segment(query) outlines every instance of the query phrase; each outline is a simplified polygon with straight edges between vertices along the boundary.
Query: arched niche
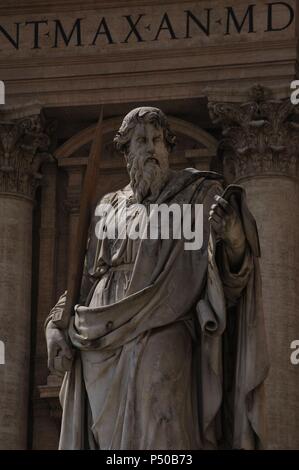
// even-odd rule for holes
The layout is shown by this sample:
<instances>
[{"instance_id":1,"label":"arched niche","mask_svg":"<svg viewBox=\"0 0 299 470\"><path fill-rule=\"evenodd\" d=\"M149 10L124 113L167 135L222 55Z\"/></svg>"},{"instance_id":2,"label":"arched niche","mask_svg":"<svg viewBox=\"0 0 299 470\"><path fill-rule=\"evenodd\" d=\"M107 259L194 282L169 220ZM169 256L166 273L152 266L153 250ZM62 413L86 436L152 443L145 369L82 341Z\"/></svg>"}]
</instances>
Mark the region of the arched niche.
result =
<instances>
[{"instance_id":1,"label":"arched niche","mask_svg":"<svg viewBox=\"0 0 299 470\"><path fill-rule=\"evenodd\" d=\"M174 168L194 167L201 170L208 170L212 159L216 156L218 144L217 140L206 131L185 120L170 116L168 120L171 128L175 133L177 137L177 145L170 157L170 164ZM122 117L118 117L108 119L103 121L103 150L101 160L101 166L99 186L98 191L99 195L112 191L128 183L128 177L123 157L114 149L113 139L122 121ZM96 125L95 124L84 129L73 136L60 146L55 153L59 167L65 168L68 172L81 169L83 170L87 163L90 147L94 134Z\"/></svg>"}]
</instances>

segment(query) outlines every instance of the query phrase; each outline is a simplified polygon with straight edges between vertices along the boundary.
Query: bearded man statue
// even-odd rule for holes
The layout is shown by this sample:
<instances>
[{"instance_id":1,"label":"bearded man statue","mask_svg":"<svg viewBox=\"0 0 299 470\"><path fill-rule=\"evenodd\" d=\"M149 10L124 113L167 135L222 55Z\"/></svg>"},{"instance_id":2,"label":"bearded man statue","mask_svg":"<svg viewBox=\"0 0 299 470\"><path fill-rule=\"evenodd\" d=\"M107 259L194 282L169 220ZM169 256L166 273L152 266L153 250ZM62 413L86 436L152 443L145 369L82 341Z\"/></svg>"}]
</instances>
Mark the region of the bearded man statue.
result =
<instances>
[{"instance_id":1,"label":"bearded man statue","mask_svg":"<svg viewBox=\"0 0 299 470\"><path fill-rule=\"evenodd\" d=\"M199 171L191 168L175 171L169 168L169 156L175 144L175 138L162 111L151 107L142 107L133 110L126 116L115 138L116 148L124 155L131 183L123 189L107 195L99 202L108 210L96 213L90 232L80 304L76 306L68 329L62 332L54 322L65 303L65 293L51 312L46 322L46 332L50 370L55 370L55 356L72 360L71 368L65 374L60 396L63 412L60 442L60 449L165 449L255 449L265 446L265 425L263 383L268 373L268 362L261 294L261 284L258 260L260 253L256 224L247 207L243 189L233 192L230 198L223 197L222 177L216 173ZM186 251L183 238L171 237L167 239L123 236L124 230L129 234L131 226L141 225L152 205L202 205L202 247ZM95 227L100 221L106 232L106 237L97 237ZM114 214L117 214L116 238L111 237Z\"/></svg>"}]
</instances>

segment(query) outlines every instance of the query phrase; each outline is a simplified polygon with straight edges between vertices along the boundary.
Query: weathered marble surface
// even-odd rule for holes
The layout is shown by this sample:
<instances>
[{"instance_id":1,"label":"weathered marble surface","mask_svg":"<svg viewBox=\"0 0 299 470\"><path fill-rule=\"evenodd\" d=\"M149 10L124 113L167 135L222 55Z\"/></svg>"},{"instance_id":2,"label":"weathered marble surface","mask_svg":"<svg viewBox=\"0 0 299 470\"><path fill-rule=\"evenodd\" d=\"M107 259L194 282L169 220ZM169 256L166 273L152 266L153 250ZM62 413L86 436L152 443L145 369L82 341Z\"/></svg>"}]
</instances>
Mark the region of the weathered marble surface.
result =
<instances>
[{"instance_id":1,"label":"weathered marble surface","mask_svg":"<svg viewBox=\"0 0 299 470\"><path fill-rule=\"evenodd\" d=\"M61 396L63 414L60 448L145 449L186 449L227 447L252 449L264 445L263 382L267 374L268 364L261 299L261 291L258 262L259 248L255 223L247 208L243 194L229 204L221 198L222 188L218 175L189 169L178 172L169 171L168 159L174 140L164 115L156 108L138 108L126 117L115 140L119 150L124 152L131 181L128 187L104 198L120 211L128 205L127 224L131 225L139 214L134 210L137 202L174 203L202 203L204 207L204 242L201 250L186 251L182 240L95 240L92 227L87 257L86 273L82 288L82 303L77 308L67 333L55 327L55 315L65 302L63 297L48 317L46 329L50 367L55 367L55 353L60 357L59 368L73 355L72 368L65 375ZM232 419L235 428L229 427ZM84 418L86 408L89 415ZM106 221L109 226L109 212Z\"/></svg>"}]
</instances>

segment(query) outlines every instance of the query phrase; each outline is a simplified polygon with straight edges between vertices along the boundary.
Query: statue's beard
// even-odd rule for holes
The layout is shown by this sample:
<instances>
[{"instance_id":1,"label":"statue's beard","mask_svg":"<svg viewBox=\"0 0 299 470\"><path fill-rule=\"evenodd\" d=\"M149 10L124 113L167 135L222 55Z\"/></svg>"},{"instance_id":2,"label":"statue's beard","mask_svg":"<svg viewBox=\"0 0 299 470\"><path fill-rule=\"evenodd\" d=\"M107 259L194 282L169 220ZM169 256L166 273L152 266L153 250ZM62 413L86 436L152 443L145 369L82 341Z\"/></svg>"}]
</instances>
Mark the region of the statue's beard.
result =
<instances>
[{"instance_id":1,"label":"statue's beard","mask_svg":"<svg viewBox=\"0 0 299 470\"><path fill-rule=\"evenodd\" d=\"M131 166L129 170L130 179L130 183L136 199L138 203L140 203L145 200L151 202L155 202L157 199L168 178L168 155L167 153L159 159L155 160L155 156L151 157L145 157L134 154L128 154L128 161L131 162Z\"/></svg>"}]
</instances>

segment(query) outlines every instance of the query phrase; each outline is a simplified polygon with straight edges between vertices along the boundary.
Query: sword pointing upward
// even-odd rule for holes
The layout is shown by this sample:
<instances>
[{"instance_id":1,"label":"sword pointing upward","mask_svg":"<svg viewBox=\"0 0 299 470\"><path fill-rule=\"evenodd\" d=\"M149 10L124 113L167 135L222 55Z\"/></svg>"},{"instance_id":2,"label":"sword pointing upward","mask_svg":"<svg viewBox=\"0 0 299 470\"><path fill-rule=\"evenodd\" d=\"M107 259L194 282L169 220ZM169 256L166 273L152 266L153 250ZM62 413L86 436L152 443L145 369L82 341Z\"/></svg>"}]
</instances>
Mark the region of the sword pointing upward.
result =
<instances>
[{"instance_id":1,"label":"sword pointing upward","mask_svg":"<svg viewBox=\"0 0 299 470\"><path fill-rule=\"evenodd\" d=\"M91 218L91 210L95 197L98 173L101 159L102 139L103 106L101 106L99 119L95 130L95 134L92 143L84 179L80 205L77 233L75 244L74 256L69 261L69 272L67 284L67 292L66 303L64 309L60 311L59 315L55 317L55 325L62 330L68 327L71 316L73 315L74 307L79 302L80 291L83 273L89 226Z\"/></svg>"}]
</instances>

